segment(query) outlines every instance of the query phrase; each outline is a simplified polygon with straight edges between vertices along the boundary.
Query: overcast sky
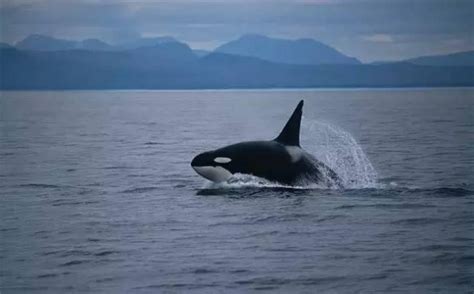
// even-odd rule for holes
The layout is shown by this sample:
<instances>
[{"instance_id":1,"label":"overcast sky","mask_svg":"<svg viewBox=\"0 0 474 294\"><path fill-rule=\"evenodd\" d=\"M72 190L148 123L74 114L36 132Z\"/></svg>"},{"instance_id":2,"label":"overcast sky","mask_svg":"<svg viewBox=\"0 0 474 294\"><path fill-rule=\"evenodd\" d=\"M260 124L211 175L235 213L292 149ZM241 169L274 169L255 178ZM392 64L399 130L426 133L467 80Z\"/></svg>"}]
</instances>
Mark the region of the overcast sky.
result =
<instances>
[{"instance_id":1,"label":"overcast sky","mask_svg":"<svg viewBox=\"0 0 474 294\"><path fill-rule=\"evenodd\" d=\"M327 44L350 56L357 57L363 61L386 60L395 60L423 55L447 53L474 49L474 0L262 0L258 1L244 0L191 0L157 1L129 0L124 1L102 0L0 0L1 40L12 44L32 33L45 34L60 38L72 39L97 38L113 43L141 36L147 37L169 35L189 44L193 48L210 49L247 33L256 33L285 38L314 38Z\"/></svg>"}]
</instances>

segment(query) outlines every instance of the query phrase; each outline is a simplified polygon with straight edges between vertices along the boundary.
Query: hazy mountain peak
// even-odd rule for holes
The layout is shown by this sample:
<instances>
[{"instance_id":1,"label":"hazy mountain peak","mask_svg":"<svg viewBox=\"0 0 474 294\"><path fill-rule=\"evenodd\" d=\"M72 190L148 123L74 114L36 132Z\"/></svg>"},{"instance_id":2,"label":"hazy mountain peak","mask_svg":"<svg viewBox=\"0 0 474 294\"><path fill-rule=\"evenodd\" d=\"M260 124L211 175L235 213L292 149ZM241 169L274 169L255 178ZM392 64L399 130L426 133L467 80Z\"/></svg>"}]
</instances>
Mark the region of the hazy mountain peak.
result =
<instances>
[{"instance_id":1,"label":"hazy mountain peak","mask_svg":"<svg viewBox=\"0 0 474 294\"><path fill-rule=\"evenodd\" d=\"M345 55L333 48L316 40L306 38L306 39L291 40L275 38L257 34L246 34L235 40L218 47L215 52L254 57L274 62L293 64L359 64L360 62L356 59Z\"/></svg>"},{"instance_id":2,"label":"hazy mountain peak","mask_svg":"<svg viewBox=\"0 0 474 294\"><path fill-rule=\"evenodd\" d=\"M175 42L165 42L150 46L143 46L125 51L131 53L136 63L143 67L150 66L173 68L178 67L192 67L194 62L198 59L188 45L184 43L173 41Z\"/></svg>"},{"instance_id":3,"label":"hazy mountain peak","mask_svg":"<svg viewBox=\"0 0 474 294\"><path fill-rule=\"evenodd\" d=\"M37 34L31 34L21 41L17 42L16 45L17 48L25 50L51 51L72 49L76 46L76 42L67 40L59 39L53 37Z\"/></svg>"}]
</instances>

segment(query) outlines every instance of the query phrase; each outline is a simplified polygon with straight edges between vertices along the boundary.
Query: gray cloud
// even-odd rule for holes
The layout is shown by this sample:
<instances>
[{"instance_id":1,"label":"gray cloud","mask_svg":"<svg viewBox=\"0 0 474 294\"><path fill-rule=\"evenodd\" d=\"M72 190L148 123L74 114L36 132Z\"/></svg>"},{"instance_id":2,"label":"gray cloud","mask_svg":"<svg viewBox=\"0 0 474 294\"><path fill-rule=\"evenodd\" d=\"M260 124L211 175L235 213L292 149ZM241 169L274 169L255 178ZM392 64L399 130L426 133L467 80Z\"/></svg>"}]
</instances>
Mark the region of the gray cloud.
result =
<instances>
[{"instance_id":1,"label":"gray cloud","mask_svg":"<svg viewBox=\"0 0 474 294\"><path fill-rule=\"evenodd\" d=\"M74 39L97 37L112 42L141 35L173 35L195 47L204 47L209 48L235 38L244 33L260 33L272 36L291 38L311 37L330 44L346 54L358 57L364 60L397 59L421 55L459 51L474 48L473 32L474 2L470 0L402 0L398 1L384 0L347 0L255 1L247 0L219 1L129 1L83 0L63 2L55 0L33 1L4 0L0 7L2 39L12 43L31 33L42 33L64 38Z\"/></svg>"}]
</instances>

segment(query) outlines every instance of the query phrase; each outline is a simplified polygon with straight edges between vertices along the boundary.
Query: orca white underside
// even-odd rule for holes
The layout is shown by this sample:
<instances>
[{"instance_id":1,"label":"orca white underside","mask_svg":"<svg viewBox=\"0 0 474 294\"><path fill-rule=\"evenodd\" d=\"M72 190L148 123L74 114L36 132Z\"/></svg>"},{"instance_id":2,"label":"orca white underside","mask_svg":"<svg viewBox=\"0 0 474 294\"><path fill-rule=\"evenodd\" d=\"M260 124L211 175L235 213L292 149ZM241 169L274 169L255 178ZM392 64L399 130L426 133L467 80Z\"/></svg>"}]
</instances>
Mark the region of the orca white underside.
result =
<instances>
[{"instance_id":1,"label":"orca white underside","mask_svg":"<svg viewBox=\"0 0 474 294\"><path fill-rule=\"evenodd\" d=\"M193 166L193 168L198 174L211 181L216 182L223 182L229 179L232 175L229 171L224 168L220 166Z\"/></svg>"}]
</instances>

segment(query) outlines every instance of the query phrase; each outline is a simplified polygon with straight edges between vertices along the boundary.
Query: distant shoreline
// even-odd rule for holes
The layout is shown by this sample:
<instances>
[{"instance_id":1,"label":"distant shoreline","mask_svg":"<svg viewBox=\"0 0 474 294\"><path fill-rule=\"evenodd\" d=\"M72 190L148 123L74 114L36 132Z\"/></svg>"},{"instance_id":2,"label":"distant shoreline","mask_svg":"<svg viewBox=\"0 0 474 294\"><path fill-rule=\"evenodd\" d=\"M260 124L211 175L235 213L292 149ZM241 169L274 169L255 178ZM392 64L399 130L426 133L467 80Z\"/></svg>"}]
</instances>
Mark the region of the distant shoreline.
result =
<instances>
[{"instance_id":1,"label":"distant shoreline","mask_svg":"<svg viewBox=\"0 0 474 294\"><path fill-rule=\"evenodd\" d=\"M408 87L404 86L396 87L325 87L291 88L218 88L206 88L184 89L139 89L141 88L134 89L125 89L121 88L113 89L42 89L0 89L0 92L98 92L96 91L105 92L183 92L194 92L198 91L207 92L222 92L233 91L240 92L263 91L267 92L276 91L308 91L306 92L315 91L346 91L365 90L369 91L388 90L396 90L400 91L407 90L418 90L441 89L474 89L474 86L418 86Z\"/></svg>"}]
</instances>

